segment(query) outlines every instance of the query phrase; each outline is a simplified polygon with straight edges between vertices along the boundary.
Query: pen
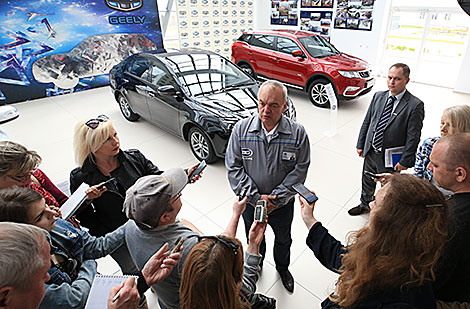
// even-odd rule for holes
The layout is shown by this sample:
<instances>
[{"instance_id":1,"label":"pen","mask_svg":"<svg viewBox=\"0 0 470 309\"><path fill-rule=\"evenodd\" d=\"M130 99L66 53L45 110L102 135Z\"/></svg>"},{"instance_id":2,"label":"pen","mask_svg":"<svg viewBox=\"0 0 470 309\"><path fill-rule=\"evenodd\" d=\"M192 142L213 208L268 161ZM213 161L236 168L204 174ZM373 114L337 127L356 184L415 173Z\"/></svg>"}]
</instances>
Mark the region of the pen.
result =
<instances>
[{"instance_id":1,"label":"pen","mask_svg":"<svg viewBox=\"0 0 470 309\"><path fill-rule=\"evenodd\" d=\"M124 281L121 286L119 291L117 293L112 299L112 303L114 303L119 297L122 289L125 283L125 281Z\"/></svg>"},{"instance_id":2,"label":"pen","mask_svg":"<svg viewBox=\"0 0 470 309\"><path fill-rule=\"evenodd\" d=\"M121 293L123 286L124 288L125 282L126 281L124 281L121 286L119 291L117 293L112 299L111 302L114 303L119 297ZM134 277L136 281L136 285L137 283L138 278L134 276Z\"/></svg>"}]
</instances>

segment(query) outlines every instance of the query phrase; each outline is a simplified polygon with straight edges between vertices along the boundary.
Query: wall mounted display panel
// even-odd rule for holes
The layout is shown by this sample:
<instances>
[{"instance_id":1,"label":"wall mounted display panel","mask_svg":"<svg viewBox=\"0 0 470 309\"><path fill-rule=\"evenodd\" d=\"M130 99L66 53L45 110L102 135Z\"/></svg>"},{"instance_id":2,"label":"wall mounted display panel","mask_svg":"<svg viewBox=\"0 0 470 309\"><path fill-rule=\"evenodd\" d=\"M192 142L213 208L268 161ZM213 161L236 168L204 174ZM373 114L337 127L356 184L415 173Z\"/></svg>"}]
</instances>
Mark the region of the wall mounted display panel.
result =
<instances>
[{"instance_id":1,"label":"wall mounted display panel","mask_svg":"<svg viewBox=\"0 0 470 309\"><path fill-rule=\"evenodd\" d=\"M111 67L133 53L163 48L162 38L156 1L145 0L141 1L100 1L92 2L83 0L13 1L0 0L0 14L2 18L0 25L0 100L6 103L11 103L48 96L64 94L109 84L108 74Z\"/></svg>"},{"instance_id":2,"label":"wall mounted display panel","mask_svg":"<svg viewBox=\"0 0 470 309\"><path fill-rule=\"evenodd\" d=\"M226 57L230 57L231 51L231 44L240 36L243 31L253 30L253 1L239 0L178 0L177 4L178 18L178 25L180 33L180 48L195 47L213 51Z\"/></svg>"},{"instance_id":3,"label":"wall mounted display panel","mask_svg":"<svg viewBox=\"0 0 470 309\"><path fill-rule=\"evenodd\" d=\"M330 37L330 33L332 18L332 11L312 11L300 10L300 29L313 32L325 37L328 41Z\"/></svg>"},{"instance_id":4,"label":"wall mounted display panel","mask_svg":"<svg viewBox=\"0 0 470 309\"><path fill-rule=\"evenodd\" d=\"M271 0L271 24L276 25L285 25L298 26L298 0Z\"/></svg>"},{"instance_id":5,"label":"wall mounted display panel","mask_svg":"<svg viewBox=\"0 0 470 309\"><path fill-rule=\"evenodd\" d=\"M333 8L334 1L332 0L301 0L301 8Z\"/></svg>"},{"instance_id":6,"label":"wall mounted display panel","mask_svg":"<svg viewBox=\"0 0 470 309\"><path fill-rule=\"evenodd\" d=\"M334 25L335 28L359 30L365 30L369 31L372 30L372 19L374 3L375 0L339 0L336 10Z\"/></svg>"}]
</instances>

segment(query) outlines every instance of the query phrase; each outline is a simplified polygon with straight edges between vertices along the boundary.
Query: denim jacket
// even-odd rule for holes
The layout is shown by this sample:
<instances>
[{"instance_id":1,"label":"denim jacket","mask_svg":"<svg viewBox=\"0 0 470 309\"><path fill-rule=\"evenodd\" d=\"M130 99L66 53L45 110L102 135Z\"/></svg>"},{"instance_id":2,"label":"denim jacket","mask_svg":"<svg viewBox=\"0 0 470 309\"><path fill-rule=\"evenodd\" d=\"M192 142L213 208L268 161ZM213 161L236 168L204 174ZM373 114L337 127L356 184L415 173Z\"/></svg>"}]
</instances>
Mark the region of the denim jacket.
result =
<instances>
[{"instance_id":1,"label":"denim jacket","mask_svg":"<svg viewBox=\"0 0 470 309\"><path fill-rule=\"evenodd\" d=\"M74 281L66 272L61 270L52 263L49 271L50 279L46 284L46 289L45 296L39 308L84 308L94 277L97 272L95 259L103 257L113 252L125 243L124 233L126 228L122 226L112 233L107 234L103 237L93 237L88 232L75 228L70 222L57 218L55 228L50 232L51 240L51 254L62 256L65 259L71 258L77 262L76 268L78 272Z\"/></svg>"}]
</instances>

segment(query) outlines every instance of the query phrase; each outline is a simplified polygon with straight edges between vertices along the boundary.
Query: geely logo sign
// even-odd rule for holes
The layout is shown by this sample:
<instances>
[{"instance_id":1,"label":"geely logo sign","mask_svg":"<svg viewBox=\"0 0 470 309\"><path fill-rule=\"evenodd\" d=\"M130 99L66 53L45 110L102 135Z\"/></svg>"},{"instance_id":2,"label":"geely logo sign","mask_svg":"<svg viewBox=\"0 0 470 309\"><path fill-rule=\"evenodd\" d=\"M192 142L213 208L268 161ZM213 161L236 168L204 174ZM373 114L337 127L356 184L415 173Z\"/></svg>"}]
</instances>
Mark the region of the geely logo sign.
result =
<instances>
[{"instance_id":1,"label":"geely logo sign","mask_svg":"<svg viewBox=\"0 0 470 309\"><path fill-rule=\"evenodd\" d=\"M105 0L106 5L112 9L125 12L128 12L136 10L142 7L143 5L143 0Z\"/></svg>"}]
</instances>

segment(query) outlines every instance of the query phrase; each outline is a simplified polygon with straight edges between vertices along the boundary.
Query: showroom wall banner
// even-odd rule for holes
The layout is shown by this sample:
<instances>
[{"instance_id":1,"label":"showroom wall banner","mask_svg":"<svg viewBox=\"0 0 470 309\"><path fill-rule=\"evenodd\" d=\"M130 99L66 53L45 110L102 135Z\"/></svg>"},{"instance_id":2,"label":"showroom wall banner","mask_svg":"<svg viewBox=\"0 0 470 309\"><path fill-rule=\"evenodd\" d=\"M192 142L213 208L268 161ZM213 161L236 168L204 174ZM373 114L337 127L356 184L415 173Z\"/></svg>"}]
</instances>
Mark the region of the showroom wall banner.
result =
<instances>
[{"instance_id":1,"label":"showroom wall banner","mask_svg":"<svg viewBox=\"0 0 470 309\"><path fill-rule=\"evenodd\" d=\"M271 24L280 25L289 25L298 26L298 0L271 0Z\"/></svg>"},{"instance_id":2,"label":"showroom wall banner","mask_svg":"<svg viewBox=\"0 0 470 309\"><path fill-rule=\"evenodd\" d=\"M332 11L312 11L300 10L300 29L317 33L325 38L329 41L330 35L330 31L332 19Z\"/></svg>"},{"instance_id":3,"label":"showroom wall banner","mask_svg":"<svg viewBox=\"0 0 470 309\"><path fill-rule=\"evenodd\" d=\"M333 8L333 0L301 0L301 8Z\"/></svg>"},{"instance_id":4,"label":"showroom wall banner","mask_svg":"<svg viewBox=\"0 0 470 309\"><path fill-rule=\"evenodd\" d=\"M177 4L178 20L178 26L180 37L180 48L186 48L195 47L210 50L229 58L231 54L231 45L243 32L253 30L253 0L234 0L230 1L226 0L219 1L197 0L178 0Z\"/></svg>"},{"instance_id":5,"label":"showroom wall banner","mask_svg":"<svg viewBox=\"0 0 470 309\"><path fill-rule=\"evenodd\" d=\"M109 84L108 72L113 66L133 53L157 49L163 50L163 44L156 0L57 0L39 1L35 0L15 1L0 0L0 72L0 103L11 103L43 97L70 93Z\"/></svg>"},{"instance_id":6,"label":"showroom wall banner","mask_svg":"<svg viewBox=\"0 0 470 309\"><path fill-rule=\"evenodd\" d=\"M374 2L376 0L339 0L336 12L334 27L338 28L360 30L372 30L372 17Z\"/></svg>"}]
</instances>

